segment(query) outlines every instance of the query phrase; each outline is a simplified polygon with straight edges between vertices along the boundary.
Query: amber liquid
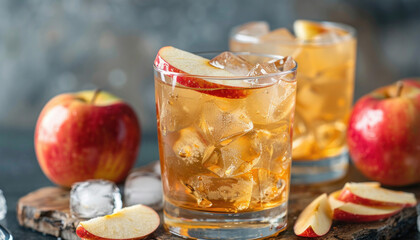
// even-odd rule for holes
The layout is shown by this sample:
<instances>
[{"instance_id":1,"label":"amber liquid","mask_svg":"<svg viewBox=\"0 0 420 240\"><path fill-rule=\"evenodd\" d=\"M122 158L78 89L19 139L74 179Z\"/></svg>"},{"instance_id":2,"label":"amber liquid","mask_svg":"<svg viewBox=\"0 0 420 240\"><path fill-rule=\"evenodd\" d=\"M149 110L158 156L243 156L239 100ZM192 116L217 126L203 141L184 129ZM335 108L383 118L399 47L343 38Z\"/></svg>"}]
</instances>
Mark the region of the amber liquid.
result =
<instances>
[{"instance_id":1,"label":"amber liquid","mask_svg":"<svg viewBox=\"0 0 420 240\"><path fill-rule=\"evenodd\" d=\"M237 41L233 38L230 42L230 51L245 51L284 55L292 55L298 63L296 108L293 133L293 160L316 160L339 155L346 147L345 138L348 118L351 108L353 95L356 54L356 39L347 33L346 37L333 42L316 44L297 44L282 42L270 42L246 43Z\"/></svg>"},{"instance_id":2,"label":"amber liquid","mask_svg":"<svg viewBox=\"0 0 420 240\"><path fill-rule=\"evenodd\" d=\"M215 96L183 87L178 85L173 87L160 79L158 75L155 79L159 145L162 173L162 178L165 200L178 207L207 212L245 212L261 210L278 206L287 201L290 175L292 122L295 100L296 82L279 82L266 87L247 89L249 95L240 99L231 99Z\"/></svg>"}]
</instances>

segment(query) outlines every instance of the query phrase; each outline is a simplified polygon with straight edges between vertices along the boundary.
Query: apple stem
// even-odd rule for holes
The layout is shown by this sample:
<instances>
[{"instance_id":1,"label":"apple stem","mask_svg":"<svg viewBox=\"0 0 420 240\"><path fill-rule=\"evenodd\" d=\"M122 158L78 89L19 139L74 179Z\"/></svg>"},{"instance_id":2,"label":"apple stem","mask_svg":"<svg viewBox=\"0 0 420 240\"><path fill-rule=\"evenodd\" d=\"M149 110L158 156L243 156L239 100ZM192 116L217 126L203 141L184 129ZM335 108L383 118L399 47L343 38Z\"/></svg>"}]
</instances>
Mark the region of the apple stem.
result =
<instances>
[{"instance_id":1,"label":"apple stem","mask_svg":"<svg viewBox=\"0 0 420 240\"><path fill-rule=\"evenodd\" d=\"M93 94L93 96L90 102L92 105L94 103L97 97L101 91L102 90L98 88L97 90L96 88Z\"/></svg>"},{"instance_id":2,"label":"apple stem","mask_svg":"<svg viewBox=\"0 0 420 240\"><path fill-rule=\"evenodd\" d=\"M402 92L403 86L403 82L401 81L397 81L396 86L397 90L396 88L396 93L395 97L400 97L400 96Z\"/></svg>"}]
</instances>

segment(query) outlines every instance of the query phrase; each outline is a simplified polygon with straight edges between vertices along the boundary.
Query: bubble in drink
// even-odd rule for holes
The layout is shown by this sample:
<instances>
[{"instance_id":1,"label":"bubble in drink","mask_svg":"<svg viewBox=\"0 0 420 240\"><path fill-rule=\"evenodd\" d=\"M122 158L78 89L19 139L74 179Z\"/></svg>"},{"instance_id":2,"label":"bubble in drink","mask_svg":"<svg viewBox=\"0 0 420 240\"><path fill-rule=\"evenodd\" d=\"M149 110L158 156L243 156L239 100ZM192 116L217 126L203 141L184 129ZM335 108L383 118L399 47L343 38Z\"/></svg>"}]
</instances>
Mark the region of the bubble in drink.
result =
<instances>
[{"instance_id":1,"label":"bubble in drink","mask_svg":"<svg viewBox=\"0 0 420 240\"><path fill-rule=\"evenodd\" d=\"M88 181L80 182L73 184L70 194L70 209L72 216L79 218L92 218L106 215L111 214L115 211L120 210L122 206L121 196L119 188L112 182L105 180L90 180Z\"/></svg>"},{"instance_id":2,"label":"bubble in drink","mask_svg":"<svg viewBox=\"0 0 420 240\"><path fill-rule=\"evenodd\" d=\"M222 69L224 69L236 75L242 76L246 76L250 70L253 66L248 62L244 59L230 52L223 52L215 57L208 62L215 67Z\"/></svg>"},{"instance_id":3,"label":"bubble in drink","mask_svg":"<svg viewBox=\"0 0 420 240\"><path fill-rule=\"evenodd\" d=\"M159 175L153 172L146 172L141 170L139 171L135 171L130 173L126 180L124 190L124 202L126 206L131 206L137 204L141 204L149 206L156 210L162 209L163 205L162 206L163 201L162 184Z\"/></svg>"},{"instance_id":4,"label":"bubble in drink","mask_svg":"<svg viewBox=\"0 0 420 240\"><path fill-rule=\"evenodd\" d=\"M4 219L6 215L7 211L6 199L5 198L1 189L0 190L0 220Z\"/></svg>"}]
</instances>

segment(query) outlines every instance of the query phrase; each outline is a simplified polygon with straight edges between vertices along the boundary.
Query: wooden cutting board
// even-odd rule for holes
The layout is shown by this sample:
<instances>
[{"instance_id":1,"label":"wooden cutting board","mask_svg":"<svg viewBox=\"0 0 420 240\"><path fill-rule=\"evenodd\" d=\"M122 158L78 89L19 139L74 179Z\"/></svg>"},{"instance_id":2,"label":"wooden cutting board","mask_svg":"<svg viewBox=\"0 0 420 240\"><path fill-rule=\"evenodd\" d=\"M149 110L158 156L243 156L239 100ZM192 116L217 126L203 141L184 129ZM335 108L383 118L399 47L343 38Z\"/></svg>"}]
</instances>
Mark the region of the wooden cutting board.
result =
<instances>
[{"instance_id":1,"label":"wooden cutting board","mask_svg":"<svg viewBox=\"0 0 420 240\"><path fill-rule=\"evenodd\" d=\"M79 239L75 233L76 228L79 220L71 217L69 211L69 191L56 187L45 187L30 193L19 200L17 207L17 215L20 225L33 229L37 231L65 239L74 240ZM417 219L416 207L405 209L398 214L385 220L369 223L344 223L334 222L331 231L321 239L395 239L406 238L407 234L411 235L410 239L414 238L420 240L416 225ZM342 188L345 182L352 181L368 181L364 177L359 174L352 166L347 176L342 180L327 184L311 186L298 186L292 185L289 201L288 226L287 230L281 233L276 237L270 239L303 239L293 235L293 226L299 213L316 197L325 192L330 193ZM175 239L182 239L166 232L161 225L149 238L162 240ZM413 186L397 189L403 191L414 192L420 202L420 185ZM162 220L162 211L160 213L161 218Z\"/></svg>"}]
</instances>

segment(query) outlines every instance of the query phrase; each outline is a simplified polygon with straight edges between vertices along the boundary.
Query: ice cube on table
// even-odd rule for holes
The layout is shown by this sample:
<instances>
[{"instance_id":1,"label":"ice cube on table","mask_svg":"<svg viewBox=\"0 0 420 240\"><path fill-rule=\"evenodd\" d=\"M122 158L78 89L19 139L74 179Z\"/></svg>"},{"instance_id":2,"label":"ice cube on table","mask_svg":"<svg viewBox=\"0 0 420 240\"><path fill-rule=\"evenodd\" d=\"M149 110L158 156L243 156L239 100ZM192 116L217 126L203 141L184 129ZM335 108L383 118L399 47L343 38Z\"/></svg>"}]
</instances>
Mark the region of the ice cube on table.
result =
<instances>
[{"instance_id":1,"label":"ice cube on table","mask_svg":"<svg viewBox=\"0 0 420 240\"><path fill-rule=\"evenodd\" d=\"M163 197L161 180L159 175L153 172L148 172L140 170L130 173L125 182L124 193L124 204L127 206L131 206L137 204L142 204L151 207L156 210L162 209Z\"/></svg>"},{"instance_id":2,"label":"ice cube on table","mask_svg":"<svg viewBox=\"0 0 420 240\"><path fill-rule=\"evenodd\" d=\"M112 182L105 180L90 180L88 181L80 182L73 184L70 194L70 209L72 216L79 218L92 218L106 215L111 214L115 211L122 209L122 203L120 191L118 187Z\"/></svg>"},{"instance_id":3,"label":"ice cube on table","mask_svg":"<svg viewBox=\"0 0 420 240\"><path fill-rule=\"evenodd\" d=\"M222 69L223 69L236 75L242 76L246 76L252 67L253 67L251 63L248 62L244 59L230 52L223 52L212 59L208 62L213 66Z\"/></svg>"},{"instance_id":4,"label":"ice cube on table","mask_svg":"<svg viewBox=\"0 0 420 240\"><path fill-rule=\"evenodd\" d=\"M246 114L245 110L241 108L238 108L231 111L225 111L212 101L210 101L205 103L202 107L202 113L199 120L198 126L204 134L207 140L213 145L220 146L224 146L230 143L236 138L241 136L245 134L253 129L253 123Z\"/></svg>"},{"instance_id":5,"label":"ice cube on table","mask_svg":"<svg viewBox=\"0 0 420 240\"><path fill-rule=\"evenodd\" d=\"M204 208L215 207L226 208L233 212L248 209L251 199L253 183L252 175L247 174L236 177L230 178L221 178L208 175L199 175L191 177L186 185L187 189L186 189L197 201L198 205Z\"/></svg>"},{"instance_id":6,"label":"ice cube on table","mask_svg":"<svg viewBox=\"0 0 420 240\"><path fill-rule=\"evenodd\" d=\"M0 190L0 220L4 219L6 215L7 211L6 199L5 198L1 189Z\"/></svg>"}]
</instances>

